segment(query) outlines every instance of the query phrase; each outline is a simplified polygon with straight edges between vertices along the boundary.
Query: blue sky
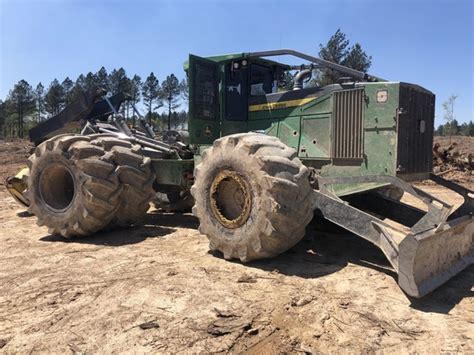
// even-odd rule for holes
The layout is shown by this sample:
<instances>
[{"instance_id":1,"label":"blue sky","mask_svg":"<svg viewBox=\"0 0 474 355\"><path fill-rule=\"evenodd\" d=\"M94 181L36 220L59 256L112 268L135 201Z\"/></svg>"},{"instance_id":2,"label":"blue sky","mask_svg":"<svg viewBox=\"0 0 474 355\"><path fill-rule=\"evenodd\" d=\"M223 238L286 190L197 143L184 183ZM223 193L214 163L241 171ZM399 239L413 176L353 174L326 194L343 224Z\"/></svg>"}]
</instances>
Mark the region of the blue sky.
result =
<instances>
[{"instance_id":1,"label":"blue sky","mask_svg":"<svg viewBox=\"0 0 474 355\"><path fill-rule=\"evenodd\" d=\"M94 72L104 65L108 71L123 66L128 74L139 74L144 78L152 71L161 79L172 72L183 78L182 64L189 53L205 56L215 54L285 48L291 48L314 54L318 52L319 43L325 43L339 27L352 42L360 42L367 53L373 56L372 74L395 81L405 81L419 84L434 92L437 96L436 114L438 123L443 121L441 104L451 94L459 95L455 108L455 117L462 122L474 120L473 0L387 0L253 1L199 1L43 0L0 0L0 98L4 98L15 83L23 78L35 86L40 80L46 87L54 77L61 80L68 76L74 80L81 73Z\"/></svg>"}]
</instances>

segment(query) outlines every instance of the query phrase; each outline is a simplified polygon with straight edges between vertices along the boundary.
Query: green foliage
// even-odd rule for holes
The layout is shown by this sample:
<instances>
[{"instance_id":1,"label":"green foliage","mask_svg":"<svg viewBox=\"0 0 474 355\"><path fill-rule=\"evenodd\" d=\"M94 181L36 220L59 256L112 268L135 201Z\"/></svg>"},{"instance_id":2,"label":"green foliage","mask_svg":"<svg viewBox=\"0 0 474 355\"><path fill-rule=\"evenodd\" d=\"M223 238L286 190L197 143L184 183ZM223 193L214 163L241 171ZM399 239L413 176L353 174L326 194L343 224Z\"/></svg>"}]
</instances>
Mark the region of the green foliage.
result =
<instances>
[{"instance_id":1,"label":"green foliage","mask_svg":"<svg viewBox=\"0 0 474 355\"><path fill-rule=\"evenodd\" d=\"M89 72L85 77L84 84L84 88L87 92L97 87L97 77L91 72Z\"/></svg>"},{"instance_id":2,"label":"green foliage","mask_svg":"<svg viewBox=\"0 0 474 355\"><path fill-rule=\"evenodd\" d=\"M189 84L188 77L186 77L186 78L182 80L180 84L181 88L181 95L186 104L190 103L189 102Z\"/></svg>"},{"instance_id":3,"label":"green foliage","mask_svg":"<svg viewBox=\"0 0 474 355\"><path fill-rule=\"evenodd\" d=\"M457 134L457 130L458 126L456 119L455 121L454 113L454 109L455 101L458 97L455 95L451 95L448 99L447 101L443 102L442 106L444 111L443 118L447 121L447 125L444 129L444 130L448 136L449 135L451 140L451 136Z\"/></svg>"},{"instance_id":4,"label":"green foliage","mask_svg":"<svg viewBox=\"0 0 474 355\"><path fill-rule=\"evenodd\" d=\"M42 121L45 113L45 91L44 87L40 81L36 87L34 94L36 106L36 121L37 123Z\"/></svg>"},{"instance_id":5,"label":"green foliage","mask_svg":"<svg viewBox=\"0 0 474 355\"><path fill-rule=\"evenodd\" d=\"M6 117L5 110L5 104L1 99L0 101L0 127L4 127L3 126L5 122L5 115Z\"/></svg>"},{"instance_id":6,"label":"green foliage","mask_svg":"<svg viewBox=\"0 0 474 355\"><path fill-rule=\"evenodd\" d=\"M161 89L160 86L159 81L156 77L152 71L146 79L143 85L142 90L142 94L145 106L147 108L148 114L151 121L151 115L153 111L163 106L162 101Z\"/></svg>"},{"instance_id":7,"label":"green foliage","mask_svg":"<svg viewBox=\"0 0 474 355\"><path fill-rule=\"evenodd\" d=\"M64 93L64 97L65 103L66 105L70 104L73 100L73 90L74 84L72 80L68 77L66 77L62 83L61 85L62 85Z\"/></svg>"},{"instance_id":8,"label":"green foliage","mask_svg":"<svg viewBox=\"0 0 474 355\"><path fill-rule=\"evenodd\" d=\"M7 107L7 116L9 116L11 128L16 131L16 134L21 138L24 136L25 130L24 124L29 115L33 114L35 110L35 98L32 86L26 80L20 80L9 93ZM15 123L15 117L16 119L16 126Z\"/></svg>"},{"instance_id":9,"label":"green foliage","mask_svg":"<svg viewBox=\"0 0 474 355\"><path fill-rule=\"evenodd\" d=\"M168 108L168 129L171 129L171 123L172 119L171 115L174 110L179 106L179 102L178 102L180 95L182 91L182 86L177 78L174 74L169 74L163 82L161 86L161 91L163 99L166 104Z\"/></svg>"},{"instance_id":10,"label":"green foliage","mask_svg":"<svg viewBox=\"0 0 474 355\"><path fill-rule=\"evenodd\" d=\"M85 76L82 74L80 74L77 78L71 93L71 99L72 101L76 100L81 93L85 90Z\"/></svg>"},{"instance_id":11,"label":"green foliage","mask_svg":"<svg viewBox=\"0 0 474 355\"><path fill-rule=\"evenodd\" d=\"M319 58L339 64L363 72L367 72L371 65L372 57L366 54L359 43L357 43L350 47L350 43L345 34L339 28L334 35L329 40L326 45L320 44ZM313 82L313 84L324 85L335 83L344 75L340 73L329 69L322 69L317 77Z\"/></svg>"},{"instance_id":12,"label":"green foliage","mask_svg":"<svg viewBox=\"0 0 474 355\"><path fill-rule=\"evenodd\" d=\"M447 122L443 125L439 125L435 132L435 136L450 136L457 135L470 136L474 136L474 123L471 119L468 123L459 124L455 118L451 122Z\"/></svg>"},{"instance_id":13,"label":"green foliage","mask_svg":"<svg viewBox=\"0 0 474 355\"><path fill-rule=\"evenodd\" d=\"M147 114L146 119L153 123L155 128L160 131L170 129L175 130L183 130L187 129L188 115L186 111L183 110L179 112L172 112L171 119L171 124L169 129L168 127L168 114L166 113L160 114L156 112L152 112L151 115Z\"/></svg>"},{"instance_id":14,"label":"green foliage","mask_svg":"<svg viewBox=\"0 0 474 355\"><path fill-rule=\"evenodd\" d=\"M352 46L348 53L342 62L342 65L362 72L366 72L370 68L371 64L372 57L367 55L362 49L361 44L357 43Z\"/></svg>"},{"instance_id":15,"label":"green foliage","mask_svg":"<svg viewBox=\"0 0 474 355\"><path fill-rule=\"evenodd\" d=\"M110 86L110 90L112 94L116 94L120 92L130 93L131 83L130 85L130 80L127 76L125 71L122 67L117 70L114 69L111 73L109 78ZM93 83L97 86L98 86L98 84L97 80Z\"/></svg>"},{"instance_id":16,"label":"green foliage","mask_svg":"<svg viewBox=\"0 0 474 355\"><path fill-rule=\"evenodd\" d=\"M140 101L143 84L139 75L134 75L130 82L130 95L134 104L138 103Z\"/></svg>"},{"instance_id":17,"label":"green foliage","mask_svg":"<svg viewBox=\"0 0 474 355\"><path fill-rule=\"evenodd\" d=\"M5 100L0 100L0 137L21 137L34 125L47 118L57 114L84 92L96 88L102 88L113 94L123 92L131 97L131 102L136 105L143 102L148 112L146 117L163 129L167 127L169 122L171 129L181 129L186 126L187 115L185 111L175 112L183 101L187 101L188 86L187 79L180 82L174 74L170 74L162 85L152 72L143 83L139 74L129 78L123 68L115 69L109 74L105 68L101 67L95 74L91 72L79 75L75 82L67 76L61 83L55 78L46 90L41 82L34 89L24 80L20 81ZM134 124L137 118L129 102L121 106L121 113ZM155 111L162 107L165 99L167 106L166 114L160 114ZM163 88L167 93L163 96Z\"/></svg>"},{"instance_id":18,"label":"green foliage","mask_svg":"<svg viewBox=\"0 0 474 355\"><path fill-rule=\"evenodd\" d=\"M45 96L45 109L47 113L51 116L58 114L63 108L65 103L65 95L64 90L62 86L56 78L51 83Z\"/></svg>"},{"instance_id":19,"label":"green foliage","mask_svg":"<svg viewBox=\"0 0 474 355\"><path fill-rule=\"evenodd\" d=\"M284 91L288 91L293 90L294 80L295 74L293 74L290 72L285 72L282 77L279 83L278 82L279 88L280 90ZM317 73L313 73L313 77L314 79L314 75ZM313 85L309 84L311 85L309 86L315 86Z\"/></svg>"},{"instance_id":20,"label":"green foliage","mask_svg":"<svg viewBox=\"0 0 474 355\"><path fill-rule=\"evenodd\" d=\"M107 91L110 91L110 79L106 69L102 66L96 74L96 83L98 86L98 87L103 89Z\"/></svg>"}]
</instances>

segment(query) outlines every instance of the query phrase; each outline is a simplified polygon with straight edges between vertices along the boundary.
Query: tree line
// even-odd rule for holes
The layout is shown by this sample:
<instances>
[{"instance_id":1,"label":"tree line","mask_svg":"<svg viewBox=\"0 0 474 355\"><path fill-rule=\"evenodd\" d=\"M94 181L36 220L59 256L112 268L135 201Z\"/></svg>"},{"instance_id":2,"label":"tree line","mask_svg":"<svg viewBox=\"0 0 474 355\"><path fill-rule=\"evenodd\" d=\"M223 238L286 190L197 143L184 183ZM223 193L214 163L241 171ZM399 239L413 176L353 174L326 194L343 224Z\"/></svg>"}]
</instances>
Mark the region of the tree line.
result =
<instances>
[{"instance_id":1,"label":"tree line","mask_svg":"<svg viewBox=\"0 0 474 355\"><path fill-rule=\"evenodd\" d=\"M127 120L135 120L136 116L130 106L142 102L146 109L146 118L159 127L171 129L184 127L187 121L187 114L185 110L177 111L183 100L187 101L187 80L180 80L173 74L168 75L161 83L152 71L143 82L140 76L135 74L130 79L123 68L113 70L109 73L102 67L95 73L82 74L74 81L67 77L62 81L54 79L47 88L40 82L34 87L23 79L13 86L5 100L0 100L0 137L18 137L22 138L29 129L36 124L57 114L78 97L82 92L90 90L95 87L100 87L113 94L124 92L131 97L130 101L125 103L121 107L121 112ZM156 111L161 108L166 109L160 114Z\"/></svg>"},{"instance_id":2,"label":"tree line","mask_svg":"<svg viewBox=\"0 0 474 355\"><path fill-rule=\"evenodd\" d=\"M455 103L458 96L456 95L450 95L447 100L442 103L443 111L443 118L446 122L445 124L441 124L435 130L434 134L438 136L449 136L449 137L457 135L470 136L474 136L474 124L471 119L468 123L459 124L455 117L454 111L455 107Z\"/></svg>"},{"instance_id":3,"label":"tree line","mask_svg":"<svg viewBox=\"0 0 474 355\"><path fill-rule=\"evenodd\" d=\"M153 123L157 129L182 129L186 127L188 116L185 110L178 111L182 103L188 102L188 79L180 80L173 74L168 75L161 83L152 71L143 82L139 75L128 76L123 68L113 70L109 73L102 67L95 73L80 74L74 82L68 77L61 81L54 79L47 88L40 82L34 87L25 80L20 80L10 91L5 100L0 100L0 138L11 137L23 137L30 128L40 122L59 113L62 109L75 100L82 91L87 91L95 87L100 87L114 94L121 92L127 93L131 98L131 103L136 104L141 103L146 110L146 119ZM319 57L360 71L367 72L371 65L372 57L366 54L359 43L351 45L345 34L339 28L325 45L319 44ZM312 80L305 85L313 86L320 86L337 82L344 75L329 69L319 69L314 71ZM133 125L136 118L129 102L121 106L122 113ZM284 80L288 83L285 88L291 90L293 76L289 72Z\"/></svg>"},{"instance_id":4,"label":"tree line","mask_svg":"<svg viewBox=\"0 0 474 355\"><path fill-rule=\"evenodd\" d=\"M440 136L454 136L458 135L469 136L474 136L474 123L472 120L467 123L458 124L458 120L454 119L450 122L447 122L444 124L439 125L435 131L435 135Z\"/></svg>"}]
</instances>

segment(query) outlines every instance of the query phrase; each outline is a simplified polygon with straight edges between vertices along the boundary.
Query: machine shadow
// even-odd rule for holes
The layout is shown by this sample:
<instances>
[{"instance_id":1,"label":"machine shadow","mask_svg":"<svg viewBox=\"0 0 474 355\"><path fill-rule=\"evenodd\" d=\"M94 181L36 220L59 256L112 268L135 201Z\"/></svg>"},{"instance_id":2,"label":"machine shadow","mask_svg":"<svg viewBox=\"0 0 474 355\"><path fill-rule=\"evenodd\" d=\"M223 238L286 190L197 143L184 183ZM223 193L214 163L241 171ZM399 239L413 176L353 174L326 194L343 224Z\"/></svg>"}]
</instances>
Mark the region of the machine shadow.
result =
<instances>
[{"instance_id":1,"label":"machine shadow","mask_svg":"<svg viewBox=\"0 0 474 355\"><path fill-rule=\"evenodd\" d=\"M71 243L88 244L110 246L118 246L129 245L139 243L149 238L159 238L175 232L177 228L188 228L197 229L199 224L197 218L190 214L168 213L164 213L160 211L154 210L147 214L142 224L132 227L115 229L108 231L101 231L89 237L79 238L65 238L61 236L54 235L50 235L40 238L41 241L48 242L56 242Z\"/></svg>"},{"instance_id":2,"label":"machine shadow","mask_svg":"<svg viewBox=\"0 0 474 355\"><path fill-rule=\"evenodd\" d=\"M147 213L146 223L149 224L170 227L184 228L197 229L199 225L199 221L195 216L190 213L180 213L164 212L160 210L152 210Z\"/></svg>"},{"instance_id":3,"label":"machine shadow","mask_svg":"<svg viewBox=\"0 0 474 355\"><path fill-rule=\"evenodd\" d=\"M277 270L279 273L290 276L296 276L304 278L315 278L334 273L346 267L349 262L383 272L393 277L396 277L396 273L390 269L390 266L383 253L370 243L345 231L337 229L330 229L322 231L316 228L319 224L315 218L307 228L305 238L295 246L286 252L274 258L255 261L244 264L246 266L271 272ZM213 255L222 258L222 254L218 252L209 252ZM340 245L344 245L343 249Z\"/></svg>"},{"instance_id":4,"label":"machine shadow","mask_svg":"<svg viewBox=\"0 0 474 355\"><path fill-rule=\"evenodd\" d=\"M306 237L299 243L295 247L275 258L250 262L246 266L271 272L275 270L284 275L306 278L315 278L327 275L341 270L349 263L365 267L385 274L397 281L398 275L392 268L382 251L369 242L334 225L325 223L324 230L320 229L320 223L315 217L306 230ZM428 295L420 299L413 298L406 295L411 307L420 311L446 314L460 302L464 299L474 296L472 288L474 277L474 266L470 266L455 277ZM211 253L216 256L222 257L221 253ZM399 289L399 293L403 293L403 289Z\"/></svg>"},{"instance_id":5,"label":"machine shadow","mask_svg":"<svg viewBox=\"0 0 474 355\"><path fill-rule=\"evenodd\" d=\"M446 283L421 299L409 298L411 303L410 307L420 311L437 313L448 314L451 309L464 299L474 297L474 292L473 288L474 282L474 265L471 265Z\"/></svg>"},{"instance_id":6,"label":"machine shadow","mask_svg":"<svg viewBox=\"0 0 474 355\"><path fill-rule=\"evenodd\" d=\"M126 245L130 245L142 242L147 239L152 238L161 238L176 231L176 229L172 228L157 226L143 225L134 227L117 229L99 232L89 237L79 238L66 238L56 235L50 235L40 238L40 241L47 242L54 242L71 243L86 244L117 247Z\"/></svg>"},{"instance_id":7,"label":"machine shadow","mask_svg":"<svg viewBox=\"0 0 474 355\"><path fill-rule=\"evenodd\" d=\"M24 218L28 218L33 216L35 215L30 213L26 210L19 212L15 215L17 215L17 217Z\"/></svg>"}]
</instances>

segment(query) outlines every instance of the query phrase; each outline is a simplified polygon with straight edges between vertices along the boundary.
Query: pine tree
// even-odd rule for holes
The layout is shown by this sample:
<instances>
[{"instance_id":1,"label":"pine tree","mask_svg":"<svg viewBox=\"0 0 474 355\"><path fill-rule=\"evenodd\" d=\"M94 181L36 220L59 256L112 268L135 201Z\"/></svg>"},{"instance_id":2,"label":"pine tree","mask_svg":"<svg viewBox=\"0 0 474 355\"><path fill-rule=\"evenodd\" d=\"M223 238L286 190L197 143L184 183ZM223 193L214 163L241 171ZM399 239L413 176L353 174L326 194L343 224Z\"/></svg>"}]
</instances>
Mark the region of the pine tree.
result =
<instances>
[{"instance_id":1,"label":"pine tree","mask_svg":"<svg viewBox=\"0 0 474 355\"><path fill-rule=\"evenodd\" d=\"M454 111L455 100L457 99L457 95L451 95L448 99L448 100L442 103L442 108L443 106L444 113L443 118L447 121L447 125L448 129L444 131L448 132L449 136L449 144L451 144L452 136L452 135L457 133L457 121L455 120Z\"/></svg>"},{"instance_id":2,"label":"pine tree","mask_svg":"<svg viewBox=\"0 0 474 355\"><path fill-rule=\"evenodd\" d=\"M151 120L152 114L153 111L163 106L162 102L162 98L159 81L155 76L152 71L146 79L143 85L142 90L142 94L145 106L148 112L147 116L149 121Z\"/></svg>"},{"instance_id":3,"label":"pine tree","mask_svg":"<svg viewBox=\"0 0 474 355\"><path fill-rule=\"evenodd\" d=\"M189 84L188 77L187 77L181 81L180 84L181 90L181 94L183 99L186 103L187 105L189 102Z\"/></svg>"},{"instance_id":4,"label":"pine tree","mask_svg":"<svg viewBox=\"0 0 474 355\"><path fill-rule=\"evenodd\" d=\"M17 115L17 135L22 139L24 135L24 124L26 116L34 112L35 108L35 99L33 89L29 83L24 80L20 80L9 93L9 100L14 108Z\"/></svg>"},{"instance_id":5,"label":"pine tree","mask_svg":"<svg viewBox=\"0 0 474 355\"><path fill-rule=\"evenodd\" d=\"M68 77L66 77L62 83L63 92L64 92L65 103L66 105L70 104L73 100L73 90L74 84L70 78Z\"/></svg>"},{"instance_id":6,"label":"pine tree","mask_svg":"<svg viewBox=\"0 0 474 355\"><path fill-rule=\"evenodd\" d=\"M131 80L128 78L124 69L122 68L116 70L114 69L111 73L109 77L110 87L110 92L115 95L115 94L122 93L129 95L131 90ZM120 113L125 117L125 111L129 112L128 111L129 105L121 105L120 109Z\"/></svg>"},{"instance_id":7,"label":"pine tree","mask_svg":"<svg viewBox=\"0 0 474 355\"><path fill-rule=\"evenodd\" d=\"M103 89L107 91L110 91L110 86L109 77L107 71L104 67L101 67L97 73L96 74L96 81L98 86Z\"/></svg>"},{"instance_id":8,"label":"pine tree","mask_svg":"<svg viewBox=\"0 0 474 355\"><path fill-rule=\"evenodd\" d=\"M63 88L61 84L57 81L59 80L55 79L51 83L46 94L45 99L45 108L48 113L53 116L59 113L64 106L65 101L65 97Z\"/></svg>"},{"instance_id":9,"label":"pine tree","mask_svg":"<svg viewBox=\"0 0 474 355\"><path fill-rule=\"evenodd\" d=\"M179 97L182 91L182 87L179 82L179 81L174 74L169 74L163 82L161 88L163 98L168 108L168 130L172 129L171 128L171 116L173 111L180 106L178 100L179 102Z\"/></svg>"},{"instance_id":10,"label":"pine tree","mask_svg":"<svg viewBox=\"0 0 474 355\"><path fill-rule=\"evenodd\" d=\"M84 87L85 91L89 92L91 90L98 87L98 81L96 76L91 72L89 72L86 76L84 82Z\"/></svg>"},{"instance_id":11,"label":"pine tree","mask_svg":"<svg viewBox=\"0 0 474 355\"><path fill-rule=\"evenodd\" d=\"M112 94L116 94L122 92L129 94L130 90L130 80L127 76L125 70L121 68L117 70L114 69L109 76L110 90Z\"/></svg>"},{"instance_id":12,"label":"pine tree","mask_svg":"<svg viewBox=\"0 0 474 355\"><path fill-rule=\"evenodd\" d=\"M320 50L319 54L321 58L335 63L341 64L344 59L348 54L349 52L347 49L349 42L346 38L346 35L340 29L336 29L338 30L331 37L325 46L320 43Z\"/></svg>"},{"instance_id":13,"label":"pine tree","mask_svg":"<svg viewBox=\"0 0 474 355\"><path fill-rule=\"evenodd\" d=\"M71 102L75 101L79 96L80 94L81 96L85 89L85 78L83 74L80 74L76 80L70 94L70 98Z\"/></svg>"},{"instance_id":14,"label":"pine tree","mask_svg":"<svg viewBox=\"0 0 474 355\"><path fill-rule=\"evenodd\" d=\"M0 99L0 137L3 138L4 136L4 130L6 119L6 107L5 102Z\"/></svg>"},{"instance_id":15,"label":"pine tree","mask_svg":"<svg viewBox=\"0 0 474 355\"><path fill-rule=\"evenodd\" d=\"M366 72L370 68L371 64L372 57L367 55L362 49L360 44L357 43L353 46L352 46L349 52L343 60L342 65L362 72Z\"/></svg>"},{"instance_id":16,"label":"pine tree","mask_svg":"<svg viewBox=\"0 0 474 355\"><path fill-rule=\"evenodd\" d=\"M45 101L44 87L40 81L36 87L34 93L36 105L36 112L37 114L36 119L37 123L42 121L42 119L44 112L45 108L45 104L44 99Z\"/></svg>"},{"instance_id":17,"label":"pine tree","mask_svg":"<svg viewBox=\"0 0 474 355\"><path fill-rule=\"evenodd\" d=\"M320 45L319 57L325 60L346 66L350 68L365 72L370 68L372 57L367 55L359 43L357 43L348 49L349 45L349 40L346 39L346 36L339 28L334 35L329 40L326 45ZM318 85L326 85L336 83L339 79L345 75L331 69L322 69L319 74L319 77L316 81Z\"/></svg>"},{"instance_id":18,"label":"pine tree","mask_svg":"<svg viewBox=\"0 0 474 355\"><path fill-rule=\"evenodd\" d=\"M140 99L143 83L142 85L141 77L138 75L134 75L132 79L130 81L130 93L131 101L135 106L139 101L140 103ZM133 125L135 125L135 114L133 111ZM128 106L127 109L127 117L129 116L128 111Z\"/></svg>"}]
</instances>

